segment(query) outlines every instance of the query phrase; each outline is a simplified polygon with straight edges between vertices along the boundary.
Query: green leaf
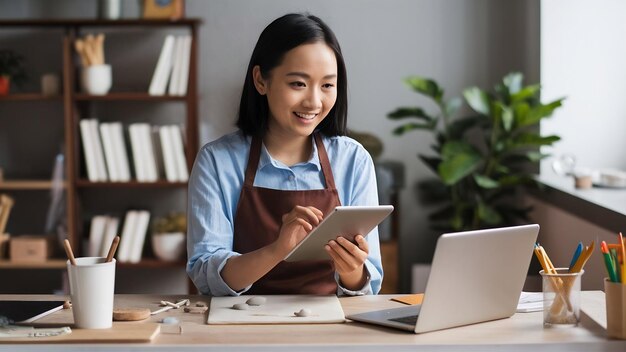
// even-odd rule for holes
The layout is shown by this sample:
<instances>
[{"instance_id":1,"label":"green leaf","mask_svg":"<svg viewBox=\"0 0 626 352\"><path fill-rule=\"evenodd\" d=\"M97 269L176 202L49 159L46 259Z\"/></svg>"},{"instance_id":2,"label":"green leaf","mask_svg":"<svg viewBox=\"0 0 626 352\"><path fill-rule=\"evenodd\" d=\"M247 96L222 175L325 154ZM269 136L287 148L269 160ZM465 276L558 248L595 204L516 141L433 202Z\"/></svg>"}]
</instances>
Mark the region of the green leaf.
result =
<instances>
[{"instance_id":1,"label":"green leaf","mask_svg":"<svg viewBox=\"0 0 626 352\"><path fill-rule=\"evenodd\" d=\"M551 145L555 142L560 140L560 137L556 136L557 135L545 136L545 137L535 133L522 133L515 137L512 142L512 147L542 146L543 145Z\"/></svg>"},{"instance_id":2,"label":"green leaf","mask_svg":"<svg viewBox=\"0 0 626 352\"><path fill-rule=\"evenodd\" d=\"M563 98L544 105L542 104L532 107L530 109L524 119L520 119L519 123L520 127L525 126L532 125L538 123L541 119L546 117L551 116L555 109L561 106L564 99Z\"/></svg>"},{"instance_id":3,"label":"green leaf","mask_svg":"<svg viewBox=\"0 0 626 352\"><path fill-rule=\"evenodd\" d=\"M438 173L446 185L453 185L466 176L472 173L480 165L482 158L479 152L469 144L462 142L448 142L443 147L442 154L443 160L438 167Z\"/></svg>"},{"instance_id":4,"label":"green leaf","mask_svg":"<svg viewBox=\"0 0 626 352\"><path fill-rule=\"evenodd\" d=\"M461 139L467 130L476 127L482 127L488 124L488 120L486 119L484 115L476 115L474 116L465 117L457 119L450 123L448 128L448 132L451 139Z\"/></svg>"},{"instance_id":5,"label":"green leaf","mask_svg":"<svg viewBox=\"0 0 626 352\"><path fill-rule=\"evenodd\" d=\"M452 98L445 103L445 110L446 116L453 116L459 109L462 105L462 99L458 98Z\"/></svg>"},{"instance_id":6,"label":"green leaf","mask_svg":"<svg viewBox=\"0 0 626 352\"><path fill-rule=\"evenodd\" d=\"M433 98L436 102L441 102L444 92L438 85L435 81L416 76L412 76L405 79L405 83L409 85L410 88L416 92L427 96Z\"/></svg>"},{"instance_id":7,"label":"green leaf","mask_svg":"<svg viewBox=\"0 0 626 352\"><path fill-rule=\"evenodd\" d=\"M410 131L415 130L432 130L435 126L431 123L425 123L421 124L415 123L407 123L409 124L402 125L398 127L393 130L393 134L397 135L401 135Z\"/></svg>"},{"instance_id":8,"label":"green leaf","mask_svg":"<svg viewBox=\"0 0 626 352\"><path fill-rule=\"evenodd\" d=\"M538 152L539 151L531 151L526 153L527 158L532 162L538 162L550 156L550 154Z\"/></svg>"},{"instance_id":9,"label":"green leaf","mask_svg":"<svg viewBox=\"0 0 626 352\"><path fill-rule=\"evenodd\" d=\"M519 92L522 86L523 76L524 75L518 72L513 72L506 75L503 79L503 83L507 88L510 95L513 95Z\"/></svg>"},{"instance_id":10,"label":"green leaf","mask_svg":"<svg viewBox=\"0 0 626 352\"><path fill-rule=\"evenodd\" d=\"M482 175L476 174L474 174L474 179L478 185L482 188L488 189L492 189L498 187L499 183L496 181L488 177Z\"/></svg>"},{"instance_id":11,"label":"green leaf","mask_svg":"<svg viewBox=\"0 0 626 352\"><path fill-rule=\"evenodd\" d=\"M431 122L434 118L424 112L423 109L415 107L401 107L392 112L387 115L391 120L397 120L407 118L417 118L423 120L427 122Z\"/></svg>"},{"instance_id":12,"label":"green leaf","mask_svg":"<svg viewBox=\"0 0 626 352\"><path fill-rule=\"evenodd\" d=\"M502 105L502 115L501 117L504 130L508 132L511 131L512 127L513 127L514 115L513 111L510 107Z\"/></svg>"},{"instance_id":13,"label":"green leaf","mask_svg":"<svg viewBox=\"0 0 626 352\"><path fill-rule=\"evenodd\" d=\"M490 225L499 224L502 220L502 218L498 212L492 207L482 202L478 203L478 213L479 219Z\"/></svg>"},{"instance_id":14,"label":"green leaf","mask_svg":"<svg viewBox=\"0 0 626 352\"><path fill-rule=\"evenodd\" d=\"M540 85L536 84L538 85L530 85L523 88L518 92L514 94L511 95L511 101L512 103L516 103L521 102L530 98L533 98L538 96L540 89Z\"/></svg>"},{"instance_id":15,"label":"green leaf","mask_svg":"<svg viewBox=\"0 0 626 352\"><path fill-rule=\"evenodd\" d=\"M477 87L472 87L464 90L463 95L465 99L472 109L481 114L489 115L490 107L490 100L488 95L483 91Z\"/></svg>"}]
</instances>

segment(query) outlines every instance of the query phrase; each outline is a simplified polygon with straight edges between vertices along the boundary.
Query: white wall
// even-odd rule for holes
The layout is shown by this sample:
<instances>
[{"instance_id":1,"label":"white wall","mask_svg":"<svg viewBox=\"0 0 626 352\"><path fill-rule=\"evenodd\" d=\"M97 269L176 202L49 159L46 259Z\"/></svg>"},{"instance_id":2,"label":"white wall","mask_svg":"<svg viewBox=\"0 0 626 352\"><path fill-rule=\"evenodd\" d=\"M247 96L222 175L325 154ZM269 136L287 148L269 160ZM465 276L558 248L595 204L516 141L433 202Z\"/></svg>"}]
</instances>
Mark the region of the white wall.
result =
<instances>
[{"instance_id":1,"label":"white wall","mask_svg":"<svg viewBox=\"0 0 626 352\"><path fill-rule=\"evenodd\" d=\"M623 17L626 12L626 2L619 0L597 0L592 3L584 0L543 0L541 4L541 76L543 99L547 101L566 96L564 106L556 112L552 119L541 122L542 133L559 135L563 138L554 148L555 156L567 153L575 155L579 166L595 168L611 167L626 169L626 160L622 152L626 147L624 135L626 128L626 57L626 22ZM547 163L543 164L541 173L550 172Z\"/></svg>"}]
</instances>

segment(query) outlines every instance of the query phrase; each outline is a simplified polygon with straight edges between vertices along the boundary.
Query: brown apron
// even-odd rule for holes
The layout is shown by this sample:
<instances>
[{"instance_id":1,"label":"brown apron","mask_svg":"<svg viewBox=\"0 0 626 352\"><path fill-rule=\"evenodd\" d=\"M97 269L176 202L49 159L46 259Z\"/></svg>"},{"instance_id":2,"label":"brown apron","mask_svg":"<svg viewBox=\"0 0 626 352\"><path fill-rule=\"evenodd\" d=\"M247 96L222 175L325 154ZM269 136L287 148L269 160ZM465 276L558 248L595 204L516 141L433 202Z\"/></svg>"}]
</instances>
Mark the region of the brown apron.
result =
<instances>
[{"instance_id":1,"label":"brown apron","mask_svg":"<svg viewBox=\"0 0 626 352\"><path fill-rule=\"evenodd\" d=\"M326 189L301 191L285 190L277 190L253 186L260 158L262 143L261 138L253 137L252 139L243 188L242 188L235 218L233 249L239 253L248 253L274 242L278 237L283 215L291 211L296 205L307 206L314 206L323 212L325 216L337 206L341 205L335 185L328 157L320 136L316 133L314 137L317 146L320 163L326 185ZM337 290L332 260L325 260L290 262L282 261L269 272L252 285L251 289L246 293L253 294L335 294Z\"/></svg>"}]
</instances>

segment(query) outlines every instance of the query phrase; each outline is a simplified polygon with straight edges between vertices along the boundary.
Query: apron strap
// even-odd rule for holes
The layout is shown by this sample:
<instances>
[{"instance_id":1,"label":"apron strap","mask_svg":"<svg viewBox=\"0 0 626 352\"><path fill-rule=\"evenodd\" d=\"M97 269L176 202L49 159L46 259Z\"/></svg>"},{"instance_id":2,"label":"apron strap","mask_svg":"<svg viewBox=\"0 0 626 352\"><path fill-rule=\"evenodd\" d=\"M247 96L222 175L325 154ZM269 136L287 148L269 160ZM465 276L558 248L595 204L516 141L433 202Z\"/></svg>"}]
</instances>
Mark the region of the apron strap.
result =
<instances>
[{"instance_id":1,"label":"apron strap","mask_svg":"<svg viewBox=\"0 0 626 352\"><path fill-rule=\"evenodd\" d=\"M244 185L249 187L253 187L256 172L259 164L262 144L262 139L254 135L252 138L247 166L245 174ZM336 189L333 175L328 156L322 140L320 134L315 132L314 139L317 147L319 160L326 184L326 189Z\"/></svg>"}]
</instances>

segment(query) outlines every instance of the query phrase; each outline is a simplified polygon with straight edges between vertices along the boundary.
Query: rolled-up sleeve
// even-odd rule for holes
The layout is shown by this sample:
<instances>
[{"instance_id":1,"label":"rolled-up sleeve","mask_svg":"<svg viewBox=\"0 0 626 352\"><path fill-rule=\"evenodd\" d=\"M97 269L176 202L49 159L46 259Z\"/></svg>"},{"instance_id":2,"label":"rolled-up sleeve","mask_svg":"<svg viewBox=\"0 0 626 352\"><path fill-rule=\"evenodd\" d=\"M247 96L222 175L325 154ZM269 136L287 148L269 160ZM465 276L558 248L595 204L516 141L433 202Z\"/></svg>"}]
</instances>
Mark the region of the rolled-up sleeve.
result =
<instances>
[{"instance_id":1,"label":"rolled-up sleeve","mask_svg":"<svg viewBox=\"0 0 626 352\"><path fill-rule=\"evenodd\" d=\"M250 287L240 291L233 291L223 279L220 273L229 258L239 254L233 251L233 233L234 224L228 217L226 198L221 187L215 159L206 147L200 150L193 167L188 186L188 239L187 243L188 259L186 270L189 276L202 294L216 296L239 295L247 291Z\"/></svg>"}]
</instances>

